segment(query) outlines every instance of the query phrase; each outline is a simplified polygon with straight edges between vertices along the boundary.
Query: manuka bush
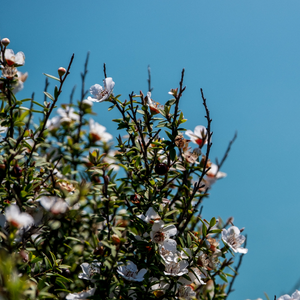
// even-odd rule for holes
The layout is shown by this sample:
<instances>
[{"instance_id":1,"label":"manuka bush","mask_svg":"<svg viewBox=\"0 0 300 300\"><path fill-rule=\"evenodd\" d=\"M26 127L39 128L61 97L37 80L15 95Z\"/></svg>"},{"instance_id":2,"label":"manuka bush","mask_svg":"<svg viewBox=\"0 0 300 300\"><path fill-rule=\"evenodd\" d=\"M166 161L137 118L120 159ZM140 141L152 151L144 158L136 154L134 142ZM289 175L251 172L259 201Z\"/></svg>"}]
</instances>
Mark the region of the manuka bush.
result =
<instances>
[{"instance_id":1,"label":"manuka bush","mask_svg":"<svg viewBox=\"0 0 300 300\"><path fill-rule=\"evenodd\" d=\"M17 100L15 93L22 89L27 76L17 70L25 63L25 55L7 48L10 42L7 38L1 40L1 64L2 76L0 80L1 97L0 120L1 143L0 164L0 230L0 299L222 299L226 299L230 292L242 257L248 250L242 246L246 240L240 229L232 224L232 217L224 224L221 219L204 220L201 214L202 203L213 183L227 175L219 170L230 151L231 141L223 159L215 164L209 160L211 145L211 118L202 89L201 95L206 114L205 126L199 125L192 131L183 127L186 121L179 105L185 89L183 85L184 70L178 87L169 91L169 99L163 106L151 98L150 76L148 93L130 94L128 100L113 94L114 82L111 77L106 77L105 64L103 85L96 84L90 88L90 97L84 87L87 72L88 56L82 75L82 89L79 101L73 101L73 92L68 103L56 109L63 86L68 77L73 57L67 68L58 68L58 77L46 74L45 98L42 103L35 101L34 94L29 99ZM119 110L120 118L114 120L121 134L114 138L94 117L93 107L104 101L111 102L110 110ZM233 255L239 262L238 266L232 269ZM48 78L56 85L50 93ZM33 123L33 115L41 120L39 124ZM60 99L65 104L68 99Z\"/></svg>"}]
</instances>

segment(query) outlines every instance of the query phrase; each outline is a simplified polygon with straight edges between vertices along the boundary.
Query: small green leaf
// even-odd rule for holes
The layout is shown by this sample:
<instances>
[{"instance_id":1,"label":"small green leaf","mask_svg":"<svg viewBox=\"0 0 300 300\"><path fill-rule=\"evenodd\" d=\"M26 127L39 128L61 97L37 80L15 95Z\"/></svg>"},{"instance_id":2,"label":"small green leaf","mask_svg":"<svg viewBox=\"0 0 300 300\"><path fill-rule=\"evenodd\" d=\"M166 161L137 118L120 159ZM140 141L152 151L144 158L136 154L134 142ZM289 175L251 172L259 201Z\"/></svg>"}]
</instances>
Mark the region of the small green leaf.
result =
<instances>
[{"instance_id":1,"label":"small green leaf","mask_svg":"<svg viewBox=\"0 0 300 300\"><path fill-rule=\"evenodd\" d=\"M54 76L44 73L42 74L52 79L56 80L60 82L60 79Z\"/></svg>"},{"instance_id":2,"label":"small green leaf","mask_svg":"<svg viewBox=\"0 0 300 300\"><path fill-rule=\"evenodd\" d=\"M54 100L53 96L49 93L44 91L44 93L47 97L53 101L54 101Z\"/></svg>"}]
</instances>

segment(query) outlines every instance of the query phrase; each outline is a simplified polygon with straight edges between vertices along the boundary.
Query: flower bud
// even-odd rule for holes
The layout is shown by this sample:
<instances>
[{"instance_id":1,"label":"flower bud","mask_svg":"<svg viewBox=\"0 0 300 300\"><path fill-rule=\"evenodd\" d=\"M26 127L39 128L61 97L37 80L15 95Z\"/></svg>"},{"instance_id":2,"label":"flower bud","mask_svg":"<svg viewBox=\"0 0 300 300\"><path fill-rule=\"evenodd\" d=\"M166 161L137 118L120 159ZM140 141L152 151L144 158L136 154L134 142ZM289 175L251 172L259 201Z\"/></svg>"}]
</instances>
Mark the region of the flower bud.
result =
<instances>
[{"instance_id":1,"label":"flower bud","mask_svg":"<svg viewBox=\"0 0 300 300\"><path fill-rule=\"evenodd\" d=\"M85 109L91 108L93 106L93 102L91 100L85 99L82 101L82 108Z\"/></svg>"},{"instance_id":2,"label":"flower bud","mask_svg":"<svg viewBox=\"0 0 300 300\"><path fill-rule=\"evenodd\" d=\"M61 66L58 70L58 74L61 78L66 72L66 69L62 67Z\"/></svg>"},{"instance_id":3,"label":"flower bud","mask_svg":"<svg viewBox=\"0 0 300 300\"><path fill-rule=\"evenodd\" d=\"M115 245L119 245L121 242L120 238L117 236L119 235L113 234L111 237L112 240Z\"/></svg>"},{"instance_id":4,"label":"flower bud","mask_svg":"<svg viewBox=\"0 0 300 300\"><path fill-rule=\"evenodd\" d=\"M155 172L159 175L164 175L168 172L169 168L165 163L157 163L155 167Z\"/></svg>"},{"instance_id":5,"label":"flower bud","mask_svg":"<svg viewBox=\"0 0 300 300\"><path fill-rule=\"evenodd\" d=\"M3 38L1 41L2 44L6 47L10 44L10 40L7 38Z\"/></svg>"}]
</instances>

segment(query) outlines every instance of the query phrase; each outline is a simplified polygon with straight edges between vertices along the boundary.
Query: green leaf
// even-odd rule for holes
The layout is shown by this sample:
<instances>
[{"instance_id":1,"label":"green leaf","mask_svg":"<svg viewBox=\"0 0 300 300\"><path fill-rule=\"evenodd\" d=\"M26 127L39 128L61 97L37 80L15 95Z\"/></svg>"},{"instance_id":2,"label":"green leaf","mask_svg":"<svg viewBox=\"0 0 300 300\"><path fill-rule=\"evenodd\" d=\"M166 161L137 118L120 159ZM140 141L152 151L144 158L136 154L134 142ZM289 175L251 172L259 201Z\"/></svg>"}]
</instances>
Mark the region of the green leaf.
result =
<instances>
[{"instance_id":1,"label":"green leaf","mask_svg":"<svg viewBox=\"0 0 300 300\"><path fill-rule=\"evenodd\" d=\"M187 243L188 247L190 247L192 243L191 237L189 233L187 235Z\"/></svg>"},{"instance_id":2,"label":"green leaf","mask_svg":"<svg viewBox=\"0 0 300 300\"><path fill-rule=\"evenodd\" d=\"M207 234L207 228L205 224L203 222L202 230L203 236L204 238Z\"/></svg>"},{"instance_id":3,"label":"green leaf","mask_svg":"<svg viewBox=\"0 0 300 300\"><path fill-rule=\"evenodd\" d=\"M170 149L170 158L173 162L175 160L176 154L176 150L173 148L174 149Z\"/></svg>"},{"instance_id":4,"label":"green leaf","mask_svg":"<svg viewBox=\"0 0 300 300\"><path fill-rule=\"evenodd\" d=\"M44 105L41 104L35 101L33 101L33 103L43 108L44 108Z\"/></svg>"},{"instance_id":5,"label":"green leaf","mask_svg":"<svg viewBox=\"0 0 300 300\"><path fill-rule=\"evenodd\" d=\"M42 74L52 79L56 80L60 82L60 79L54 76L44 73Z\"/></svg>"},{"instance_id":6,"label":"green leaf","mask_svg":"<svg viewBox=\"0 0 300 300\"><path fill-rule=\"evenodd\" d=\"M47 97L53 101L54 101L54 100L53 96L49 93L44 91L44 93Z\"/></svg>"},{"instance_id":7,"label":"green leaf","mask_svg":"<svg viewBox=\"0 0 300 300\"><path fill-rule=\"evenodd\" d=\"M225 275L221 274L219 274L220 277L223 281L228 282L228 281Z\"/></svg>"},{"instance_id":8,"label":"green leaf","mask_svg":"<svg viewBox=\"0 0 300 300\"><path fill-rule=\"evenodd\" d=\"M216 219L217 218L213 217L210 222L210 227L213 227L216 223Z\"/></svg>"}]
</instances>

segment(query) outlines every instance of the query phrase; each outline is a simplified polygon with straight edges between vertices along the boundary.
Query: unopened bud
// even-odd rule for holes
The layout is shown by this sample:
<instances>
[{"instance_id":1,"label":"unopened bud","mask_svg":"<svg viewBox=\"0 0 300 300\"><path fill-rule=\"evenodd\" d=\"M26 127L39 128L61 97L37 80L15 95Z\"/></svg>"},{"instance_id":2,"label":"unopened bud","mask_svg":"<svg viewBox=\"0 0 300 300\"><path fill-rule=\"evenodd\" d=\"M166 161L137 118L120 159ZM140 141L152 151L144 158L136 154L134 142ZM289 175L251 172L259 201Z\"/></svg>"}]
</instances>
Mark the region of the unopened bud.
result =
<instances>
[{"instance_id":1,"label":"unopened bud","mask_svg":"<svg viewBox=\"0 0 300 300\"><path fill-rule=\"evenodd\" d=\"M157 163L155 167L155 172L159 175L164 175L168 172L169 168L165 163Z\"/></svg>"},{"instance_id":2,"label":"unopened bud","mask_svg":"<svg viewBox=\"0 0 300 300\"><path fill-rule=\"evenodd\" d=\"M58 73L61 78L66 72L66 69L62 67L61 67L58 69Z\"/></svg>"},{"instance_id":3,"label":"unopened bud","mask_svg":"<svg viewBox=\"0 0 300 300\"><path fill-rule=\"evenodd\" d=\"M121 242L120 238L117 236L119 235L113 234L111 237L112 240L115 245L119 245Z\"/></svg>"},{"instance_id":4,"label":"unopened bud","mask_svg":"<svg viewBox=\"0 0 300 300\"><path fill-rule=\"evenodd\" d=\"M6 47L10 44L10 40L7 38L3 38L1 41L2 44Z\"/></svg>"}]
</instances>

